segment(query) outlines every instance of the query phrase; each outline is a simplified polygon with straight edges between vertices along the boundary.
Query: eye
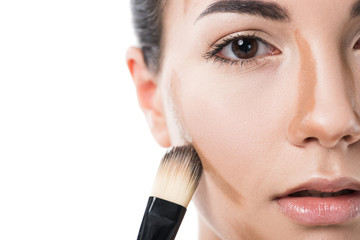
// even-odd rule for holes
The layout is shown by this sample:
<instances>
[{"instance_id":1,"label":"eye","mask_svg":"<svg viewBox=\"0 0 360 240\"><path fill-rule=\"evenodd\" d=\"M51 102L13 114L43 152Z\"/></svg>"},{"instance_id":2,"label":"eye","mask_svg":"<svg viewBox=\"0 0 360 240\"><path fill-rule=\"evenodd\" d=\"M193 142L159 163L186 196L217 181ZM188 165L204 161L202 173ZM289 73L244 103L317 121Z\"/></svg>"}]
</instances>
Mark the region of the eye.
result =
<instances>
[{"instance_id":1,"label":"eye","mask_svg":"<svg viewBox=\"0 0 360 240\"><path fill-rule=\"evenodd\" d=\"M255 64L262 56L276 55L281 54L281 51L261 38L255 35L242 35L238 34L224 39L219 43L215 44L210 48L212 48L209 52L205 53L204 58L208 60L213 58L213 62L219 62L229 64L231 65L236 64L247 65L251 63Z\"/></svg>"},{"instance_id":2,"label":"eye","mask_svg":"<svg viewBox=\"0 0 360 240\"><path fill-rule=\"evenodd\" d=\"M250 59L253 58L266 55L273 55L280 54L280 50L279 50L271 45L262 40L255 37L239 37L236 39L231 41L218 52L218 56L224 58L232 60Z\"/></svg>"}]
</instances>

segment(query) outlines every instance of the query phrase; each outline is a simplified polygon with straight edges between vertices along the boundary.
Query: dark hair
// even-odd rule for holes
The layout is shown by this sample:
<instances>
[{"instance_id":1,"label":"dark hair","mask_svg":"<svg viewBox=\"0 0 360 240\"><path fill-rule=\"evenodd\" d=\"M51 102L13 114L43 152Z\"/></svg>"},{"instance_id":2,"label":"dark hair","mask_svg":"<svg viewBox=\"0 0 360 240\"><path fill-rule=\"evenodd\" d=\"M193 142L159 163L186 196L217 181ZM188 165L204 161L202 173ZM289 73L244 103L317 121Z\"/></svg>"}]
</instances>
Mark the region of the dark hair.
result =
<instances>
[{"instance_id":1,"label":"dark hair","mask_svg":"<svg viewBox=\"0 0 360 240\"><path fill-rule=\"evenodd\" d=\"M165 0L131 0L131 7L133 18L133 22L135 30L135 33L138 39L141 49L143 53L145 63L149 69L155 72L159 70L160 65L162 33L162 18Z\"/></svg>"}]
</instances>

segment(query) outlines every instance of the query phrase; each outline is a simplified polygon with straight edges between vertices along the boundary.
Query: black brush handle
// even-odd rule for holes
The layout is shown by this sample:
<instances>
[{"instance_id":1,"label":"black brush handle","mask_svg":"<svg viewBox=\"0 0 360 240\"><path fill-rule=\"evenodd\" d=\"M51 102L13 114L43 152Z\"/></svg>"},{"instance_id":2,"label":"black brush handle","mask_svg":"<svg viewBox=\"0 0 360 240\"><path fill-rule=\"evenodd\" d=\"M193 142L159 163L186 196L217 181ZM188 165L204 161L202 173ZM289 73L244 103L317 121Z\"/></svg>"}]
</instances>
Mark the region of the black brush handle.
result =
<instances>
[{"instance_id":1,"label":"black brush handle","mask_svg":"<svg viewBox=\"0 0 360 240\"><path fill-rule=\"evenodd\" d=\"M173 240L175 237L185 214L186 210L183 206L158 198L154 197L149 197L148 203L145 211L140 229L137 240Z\"/></svg>"}]
</instances>

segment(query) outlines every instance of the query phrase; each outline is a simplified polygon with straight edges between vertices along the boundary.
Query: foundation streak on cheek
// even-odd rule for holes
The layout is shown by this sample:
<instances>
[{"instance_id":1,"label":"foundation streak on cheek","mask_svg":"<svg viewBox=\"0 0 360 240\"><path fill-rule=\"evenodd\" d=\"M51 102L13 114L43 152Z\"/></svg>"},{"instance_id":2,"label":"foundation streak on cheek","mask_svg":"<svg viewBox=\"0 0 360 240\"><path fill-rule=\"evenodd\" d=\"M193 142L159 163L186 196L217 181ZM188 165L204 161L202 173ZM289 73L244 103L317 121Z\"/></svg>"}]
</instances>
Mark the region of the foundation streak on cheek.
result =
<instances>
[{"instance_id":1,"label":"foundation streak on cheek","mask_svg":"<svg viewBox=\"0 0 360 240\"><path fill-rule=\"evenodd\" d=\"M201 152L201 146L199 146L194 140L193 145L194 147L198 152L201 159L204 171L210 176L212 181L216 184L217 188L221 190L223 194L227 196L233 203L237 205L241 205L242 199L243 198L241 194L217 171L216 167L213 166L204 156Z\"/></svg>"},{"instance_id":2,"label":"foundation streak on cheek","mask_svg":"<svg viewBox=\"0 0 360 240\"><path fill-rule=\"evenodd\" d=\"M172 137L172 144L178 145L181 144L191 143L193 141L189 135L184 123L183 112L182 106L179 101L178 92L181 91L181 81L176 71L174 69L170 75L167 92L168 104L168 108L171 119L167 120L171 122L167 124L172 128L175 128L176 132L175 136Z\"/></svg>"},{"instance_id":3,"label":"foundation streak on cheek","mask_svg":"<svg viewBox=\"0 0 360 240\"><path fill-rule=\"evenodd\" d=\"M172 111L175 116L177 124L179 129L178 130L182 136L181 138L191 143L197 151L201 159L204 171L204 176L209 175L211 181L215 183L218 189L232 201L237 205L241 205L242 196L217 170L213 163L207 159L201 151L204 147L200 144L198 144L191 134L188 131L184 119L184 111L181 102L180 96L189 98L191 97L182 92L181 83L178 73L174 70L171 75L170 92L170 96L172 103ZM198 124L193 122L188 124L196 125ZM206 129L210 131L212 129ZM201 188L201 182L199 186ZM196 102L193 103L196 104Z\"/></svg>"},{"instance_id":4,"label":"foundation streak on cheek","mask_svg":"<svg viewBox=\"0 0 360 240\"><path fill-rule=\"evenodd\" d=\"M289 132L295 136L297 136L302 131L299 131L299 126L306 126L306 121L308 121L311 114L315 107L315 89L317 80L316 77L316 73L315 60L312 54L311 49L309 45L306 40L302 37L298 30L295 33L296 41L298 46L300 57L300 69L298 75L299 86L298 89L298 105L296 111L297 111L296 115L291 122L289 126Z\"/></svg>"}]
</instances>

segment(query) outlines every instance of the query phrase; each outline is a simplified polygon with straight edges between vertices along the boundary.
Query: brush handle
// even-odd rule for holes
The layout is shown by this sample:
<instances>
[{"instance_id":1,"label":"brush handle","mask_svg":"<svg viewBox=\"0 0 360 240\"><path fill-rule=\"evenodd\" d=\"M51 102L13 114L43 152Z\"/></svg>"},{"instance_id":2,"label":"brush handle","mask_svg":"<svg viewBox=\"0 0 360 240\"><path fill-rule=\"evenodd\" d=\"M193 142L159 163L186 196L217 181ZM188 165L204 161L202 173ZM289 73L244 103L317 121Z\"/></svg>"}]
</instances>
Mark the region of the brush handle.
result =
<instances>
[{"instance_id":1,"label":"brush handle","mask_svg":"<svg viewBox=\"0 0 360 240\"><path fill-rule=\"evenodd\" d=\"M186 210L183 206L158 198L154 197L149 197L148 203L144 215L137 240L173 240L175 237L185 214Z\"/></svg>"}]
</instances>

